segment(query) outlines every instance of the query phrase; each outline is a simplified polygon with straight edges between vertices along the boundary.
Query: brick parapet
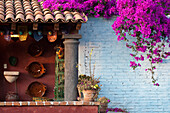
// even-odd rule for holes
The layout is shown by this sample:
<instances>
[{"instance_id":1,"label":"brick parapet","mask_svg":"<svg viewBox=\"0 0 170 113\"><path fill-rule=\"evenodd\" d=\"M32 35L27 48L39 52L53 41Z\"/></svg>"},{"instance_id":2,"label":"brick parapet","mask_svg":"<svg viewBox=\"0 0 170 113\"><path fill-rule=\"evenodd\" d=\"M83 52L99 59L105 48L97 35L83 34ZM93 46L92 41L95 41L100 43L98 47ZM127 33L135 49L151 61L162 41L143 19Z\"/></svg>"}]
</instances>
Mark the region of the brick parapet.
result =
<instances>
[{"instance_id":1,"label":"brick parapet","mask_svg":"<svg viewBox=\"0 0 170 113\"><path fill-rule=\"evenodd\" d=\"M28 101L3 101L5 102L0 102L0 107L15 106L98 106L101 104L98 102L91 102L77 101L44 101L40 102Z\"/></svg>"}]
</instances>

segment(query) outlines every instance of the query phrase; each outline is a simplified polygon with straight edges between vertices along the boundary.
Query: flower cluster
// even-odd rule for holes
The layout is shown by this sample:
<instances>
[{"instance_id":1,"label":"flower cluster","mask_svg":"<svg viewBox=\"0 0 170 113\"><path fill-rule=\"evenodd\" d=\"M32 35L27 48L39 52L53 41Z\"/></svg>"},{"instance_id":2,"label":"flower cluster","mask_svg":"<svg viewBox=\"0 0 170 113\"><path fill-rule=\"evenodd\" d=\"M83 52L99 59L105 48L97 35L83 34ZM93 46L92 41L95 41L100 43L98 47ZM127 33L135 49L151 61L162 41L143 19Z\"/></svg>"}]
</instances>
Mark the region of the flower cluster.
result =
<instances>
[{"instance_id":1,"label":"flower cluster","mask_svg":"<svg viewBox=\"0 0 170 113\"><path fill-rule=\"evenodd\" d=\"M117 112L118 112L129 113L127 112L126 111L121 109L122 108L108 108L106 111L106 113L110 111Z\"/></svg>"},{"instance_id":2,"label":"flower cluster","mask_svg":"<svg viewBox=\"0 0 170 113\"><path fill-rule=\"evenodd\" d=\"M149 60L151 64L151 68L146 69L147 71L151 71L152 75L153 82L157 87L156 79L153 77L155 66L154 64L158 63L162 63L163 59L168 58L166 57L170 56L170 52L166 52L164 49L166 45L165 46L166 41L168 44L170 40L170 19L165 15L170 13L170 1L168 0L117 0L117 9L119 13L119 18L118 16L112 27L118 36L117 41L123 40L127 41L126 46L130 49L132 49L134 53L129 55L131 55L137 61L130 61L130 66L134 69L139 66L142 66L137 62L139 61L143 61L147 59ZM136 39L134 42L130 43L130 42L126 36L126 32L127 33ZM140 57L138 53L146 53L146 58L145 58L141 55ZM170 43L168 46L170 47Z\"/></svg>"},{"instance_id":3,"label":"flower cluster","mask_svg":"<svg viewBox=\"0 0 170 113\"><path fill-rule=\"evenodd\" d=\"M100 90L100 86L98 85L100 81L99 82L99 78L97 79L94 78L90 76L83 75L79 75L78 81L77 88L81 90L79 91L88 90L94 90L99 91Z\"/></svg>"},{"instance_id":4,"label":"flower cluster","mask_svg":"<svg viewBox=\"0 0 170 113\"><path fill-rule=\"evenodd\" d=\"M94 15L92 16L97 17L102 16L106 18L110 18L113 15L118 14L117 10L116 9L116 0L39 0L39 2L41 1L43 2L43 6L44 8L48 8L52 11L54 10L67 11L65 10L70 11L74 11L83 12L87 15Z\"/></svg>"}]
</instances>

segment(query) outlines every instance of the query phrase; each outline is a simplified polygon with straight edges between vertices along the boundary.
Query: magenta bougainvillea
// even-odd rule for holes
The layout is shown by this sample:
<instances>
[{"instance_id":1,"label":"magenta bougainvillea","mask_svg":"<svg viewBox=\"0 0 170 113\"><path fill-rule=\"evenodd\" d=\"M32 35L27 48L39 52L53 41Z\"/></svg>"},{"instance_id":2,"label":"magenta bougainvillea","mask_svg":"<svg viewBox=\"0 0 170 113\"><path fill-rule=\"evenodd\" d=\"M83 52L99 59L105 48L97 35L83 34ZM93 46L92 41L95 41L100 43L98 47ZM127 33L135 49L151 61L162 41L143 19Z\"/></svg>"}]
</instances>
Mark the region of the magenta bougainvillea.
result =
<instances>
[{"instance_id":1,"label":"magenta bougainvillea","mask_svg":"<svg viewBox=\"0 0 170 113\"><path fill-rule=\"evenodd\" d=\"M120 108L108 108L106 111L106 113L110 112L108 111L118 112L125 113L129 113L124 110Z\"/></svg>"},{"instance_id":2,"label":"magenta bougainvillea","mask_svg":"<svg viewBox=\"0 0 170 113\"><path fill-rule=\"evenodd\" d=\"M94 17L98 17L102 16L106 18L110 18L113 15L118 14L118 13L116 9L116 0L40 0L38 1L43 1L43 6L44 8L48 8L53 11L54 10L66 11L64 10L73 11L83 12L87 15L93 15Z\"/></svg>"},{"instance_id":3,"label":"magenta bougainvillea","mask_svg":"<svg viewBox=\"0 0 170 113\"><path fill-rule=\"evenodd\" d=\"M133 53L129 54L135 59L132 61L130 61L130 66L134 69L141 66L141 61L147 60L151 61L150 62L151 67L144 70L149 71L152 73L152 78L154 85L159 86L159 85L153 75L154 75L154 69L156 69L156 65L155 64L164 62L163 61L163 59L166 59L169 55L170 57L170 52L163 50L167 47L166 46L170 47L170 19L167 18L166 15L170 14L170 0L38 0L42 2L43 2L43 6L44 8L48 8L52 11L55 10L66 11L64 10L73 11L83 12L87 15L91 15L95 17L99 17L102 16L105 18L109 18L114 15L119 15L116 20L112 26L113 30L115 31L118 36L117 40L120 41L122 40L127 41L126 45L128 48L133 50ZM134 38L132 43L130 43L129 39L126 37L127 33ZM146 53L146 55L143 54ZM164 43L169 43L167 44Z\"/></svg>"},{"instance_id":4,"label":"magenta bougainvillea","mask_svg":"<svg viewBox=\"0 0 170 113\"><path fill-rule=\"evenodd\" d=\"M150 71L152 74L152 78L154 85L159 86L159 85L154 77L154 69L156 69L155 64L164 62L163 61L163 59L166 59L170 54L170 52L164 50L165 46L169 46L170 48L170 44L168 45L164 43L169 43L170 39L170 20L166 16L170 11L170 0L117 0L117 9L119 13L119 18L118 16L112 27L118 36L117 41L123 40L127 41L126 45L128 48L133 50L133 53L129 54L133 57L134 57L134 61L130 61L130 66L134 69L139 66L141 66L140 62L148 59L150 62L151 68L147 68L146 71ZM131 44L129 40L126 36L127 33L134 38L132 43ZM140 54L145 53L146 53L146 58L142 55Z\"/></svg>"}]
</instances>

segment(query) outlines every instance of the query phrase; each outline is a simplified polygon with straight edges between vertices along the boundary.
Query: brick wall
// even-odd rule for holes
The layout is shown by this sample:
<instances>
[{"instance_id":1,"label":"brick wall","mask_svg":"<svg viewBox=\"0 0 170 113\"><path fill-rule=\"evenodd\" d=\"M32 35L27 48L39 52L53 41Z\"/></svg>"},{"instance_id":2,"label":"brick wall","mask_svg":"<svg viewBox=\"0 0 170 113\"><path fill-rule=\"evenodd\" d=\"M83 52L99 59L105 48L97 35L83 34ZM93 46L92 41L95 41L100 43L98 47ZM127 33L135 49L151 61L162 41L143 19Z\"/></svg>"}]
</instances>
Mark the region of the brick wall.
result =
<instances>
[{"instance_id":1,"label":"brick wall","mask_svg":"<svg viewBox=\"0 0 170 113\"><path fill-rule=\"evenodd\" d=\"M80 40L79 53L79 63L82 65L79 69L81 74L89 74L89 66L88 53L93 47L94 49L92 56L92 64L96 62L95 71L95 77L100 77L101 84L102 84L100 93L99 97L105 96L112 100L109 104L109 108L113 108L117 107L125 109L131 113L170 113L170 58L164 60L163 64L158 65L158 69L155 74L161 86L157 87L152 85L150 73L144 71L145 67L148 66L148 62L145 62L142 67L135 70L135 71L129 67L129 61L133 59L130 55L131 50L125 47L125 42L117 42L117 38L114 31L112 30L111 26L115 20L115 18L108 20L101 18L94 18L90 17L87 23L83 24L81 29L79 33L82 35L82 39ZM93 69L93 64L91 68ZM170 48L166 48L169 49L170 51Z\"/></svg>"}]
</instances>

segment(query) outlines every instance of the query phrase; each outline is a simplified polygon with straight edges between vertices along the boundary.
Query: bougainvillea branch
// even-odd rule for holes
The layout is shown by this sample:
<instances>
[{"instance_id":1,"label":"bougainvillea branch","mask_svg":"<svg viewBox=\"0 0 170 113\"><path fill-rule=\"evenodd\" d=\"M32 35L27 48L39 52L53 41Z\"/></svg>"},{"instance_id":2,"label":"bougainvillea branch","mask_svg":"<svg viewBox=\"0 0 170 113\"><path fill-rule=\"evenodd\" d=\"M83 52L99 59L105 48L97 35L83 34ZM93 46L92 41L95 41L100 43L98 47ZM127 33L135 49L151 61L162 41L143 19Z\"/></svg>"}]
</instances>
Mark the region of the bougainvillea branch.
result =
<instances>
[{"instance_id":1,"label":"bougainvillea branch","mask_svg":"<svg viewBox=\"0 0 170 113\"><path fill-rule=\"evenodd\" d=\"M133 57L134 57L134 61L130 61L130 66L134 69L139 66L141 66L141 64L137 62L142 61L143 61L147 59L150 61L151 67L152 68L147 68L146 71L150 71L152 75L151 77L154 84L154 85L159 86L159 85L153 75L154 75L154 69L156 69L155 64L158 63L162 63L163 59L166 59L170 54L170 52L166 52L164 49L166 45L165 46L166 41L168 44L170 40L170 20L166 16L170 11L170 1L168 0L117 0L117 8L119 12L119 16L116 20L112 26L113 30L115 31L118 36L118 41L122 40L127 41L126 45L128 48L133 50L133 53L129 54ZM131 44L129 41L126 36L126 33L135 38L133 42ZM146 53L146 58L144 58L144 56L138 54L141 53ZM170 47L170 43L168 46Z\"/></svg>"}]
</instances>

